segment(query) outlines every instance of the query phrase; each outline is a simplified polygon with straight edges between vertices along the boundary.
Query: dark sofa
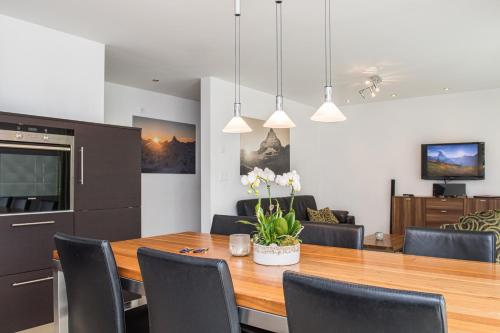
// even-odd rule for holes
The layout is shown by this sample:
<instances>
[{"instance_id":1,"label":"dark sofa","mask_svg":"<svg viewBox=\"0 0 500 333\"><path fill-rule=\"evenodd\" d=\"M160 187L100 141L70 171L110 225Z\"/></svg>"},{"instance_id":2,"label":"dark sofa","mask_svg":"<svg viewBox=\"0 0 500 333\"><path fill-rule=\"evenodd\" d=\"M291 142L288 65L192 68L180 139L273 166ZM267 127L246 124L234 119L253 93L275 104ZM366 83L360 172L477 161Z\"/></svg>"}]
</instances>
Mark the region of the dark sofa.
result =
<instances>
[{"instance_id":1,"label":"dark sofa","mask_svg":"<svg viewBox=\"0 0 500 333\"><path fill-rule=\"evenodd\" d=\"M304 244L309 244L359 249L363 249L364 227L359 225L343 224L336 224L316 222L300 221L304 227L300 237ZM210 234L216 234L227 235L240 233L247 234L251 234L255 232L255 226L239 223L237 222L241 220L251 222L257 222L256 217L252 216L240 216L214 215Z\"/></svg>"},{"instance_id":2,"label":"dark sofa","mask_svg":"<svg viewBox=\"0 0 500 333\"><path fill-rule=\"evenodd\" d=\"M307 208L318 210L314 196L310 195L301 195L295 197L294 204L294 208L297 219L301 221L308 221ZM249 200L241 200L237 202L237 216L255 216L255 207L257 203L257 199L251 199ZM348 211L340 210L332 210L333 213L337 218L341 224L355 224L355 217L350 215ZM281 207L286 213L290 208L291 197L281 197L273 199L273 203L274 205L276 199ZM264 211L268 211L269 205L269 199L262 199L262 207Z\"/></svg>"}]
</instances>

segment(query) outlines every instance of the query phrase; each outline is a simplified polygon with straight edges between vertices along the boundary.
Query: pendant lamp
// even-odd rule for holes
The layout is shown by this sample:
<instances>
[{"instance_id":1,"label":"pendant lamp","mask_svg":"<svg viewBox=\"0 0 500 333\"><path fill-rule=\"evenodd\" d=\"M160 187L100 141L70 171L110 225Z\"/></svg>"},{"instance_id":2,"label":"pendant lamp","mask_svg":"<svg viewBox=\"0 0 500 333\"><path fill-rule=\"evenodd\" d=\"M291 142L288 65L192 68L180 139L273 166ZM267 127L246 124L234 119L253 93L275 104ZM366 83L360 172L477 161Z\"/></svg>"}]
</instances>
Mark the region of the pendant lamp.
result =
<instances>
[{"instance_id":1,"label":"pendant lamp","mask_svg":"<svg viewBox=\"0 0 500 333\"><path fill-rule=\"evenodd\" d=\"M345 116L335 104L333 99L332 76L332 42L331 19L331 0L325 0L325 77L324 98L324 102L318 110L311 116L310 120L321 122L339 122L347 120Z\"/></svg>"},{"instance_id":2,"label":"pendant lamp","mask_svg":"<svg viewBox=\"0 0 500 333\"><path fill-rule=\"evenodd\" d=\"M246 122L241 116L241 108L240 93L241 89L240 78L241 67L240 60L241 59L240 54L241 46L240 48L241 41L240 24L241 8L240 4L240 0L235 0L235 92L233 114L232 118L223 129L223 133L247 133L253 131L250 127Z\"/></svg>"},{"instance_id":3,"label":"pendant lamp","mask_svg":"<svg viewBox=\"0 0 500 333\"><path fill-rule=\"evenodd\" d=\"M282 36L282 0L276 0L276 52L277 74L277 79L276 108L272 115L266 121L263 126L269 128L292 128L296 126L286 113L283 107L283 70L282 51L283 47L282 45L283 41Z\"/></svg>"}]
</instances>

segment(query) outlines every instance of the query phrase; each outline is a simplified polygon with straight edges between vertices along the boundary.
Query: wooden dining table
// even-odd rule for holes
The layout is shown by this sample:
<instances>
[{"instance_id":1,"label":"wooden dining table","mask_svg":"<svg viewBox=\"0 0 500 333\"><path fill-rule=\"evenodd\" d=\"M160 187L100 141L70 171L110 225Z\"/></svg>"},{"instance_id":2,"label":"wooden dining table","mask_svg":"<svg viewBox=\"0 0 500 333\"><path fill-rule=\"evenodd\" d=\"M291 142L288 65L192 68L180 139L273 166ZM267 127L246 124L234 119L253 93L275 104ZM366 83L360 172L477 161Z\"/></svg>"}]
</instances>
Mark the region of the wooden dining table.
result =
<instances>
[{"instance_id":1,"label":"wooden dining table","mask_svg":"<svg viewBox=\"0 0 500 333\"><path fill-rule=\"evenodd\" d=\"M137 258L137 248L147 247L169 252L177 253L183 248L209 248L206 253L185 255L224 259L228 264L232 277L236 299L239 309L241 322L276 332L288 332L282 282L283 272L289 270L311 275L355 283L390 288L442 294L446 302L449 333L487 333L500 332L500 265L496 264L408 255L302 244L300 263L292 266L274 267L255 264L251 255L246 257L233 257L229 252L228 246L229 240L228 236L186 232L117 242L111 243L124 289L143 294L142 278ZM54 260L54 305L56 329L58 333L67 332L67 306L64 279L55 253Z\"/></svg>"}]
</instances>

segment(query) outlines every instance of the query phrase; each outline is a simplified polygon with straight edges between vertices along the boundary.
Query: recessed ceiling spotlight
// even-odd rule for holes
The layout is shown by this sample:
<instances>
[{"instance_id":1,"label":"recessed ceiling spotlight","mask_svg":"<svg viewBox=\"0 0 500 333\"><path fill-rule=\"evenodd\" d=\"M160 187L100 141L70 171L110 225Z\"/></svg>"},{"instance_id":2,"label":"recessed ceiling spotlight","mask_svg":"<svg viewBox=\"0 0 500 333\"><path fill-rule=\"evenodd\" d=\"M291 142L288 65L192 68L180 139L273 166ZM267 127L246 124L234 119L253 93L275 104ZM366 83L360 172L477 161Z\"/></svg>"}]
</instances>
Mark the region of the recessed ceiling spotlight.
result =
<instances>
[{"instance_id":1,"label":"recessed ceiling spotlight","mask_svg":"<svg viewBox=\"0 0 500 333\"><path fill-rule=\"evenodd\" d=\"M365 83L365 85L370 85L373 83L369 80L366 80Z\"/></svg>"},{"instance_id":2,"label":"recessed ceiling spotlight","mask_svg":"<svg viewBox=\"0 0 500 333\"><path fill-rule=\"evenodd\" d=\"M445 91L449 91L449 89L450 88L446 87L442 89Z\"/></svg>"},{"instance_id":3,"label":"recessed ceiling spotlight","mask_svg":"<svg viewBox=\"0 0 500 333\"><path fill-rule=\"evenodd\" d=\"M390 97L394 97L392 98L399 96L395 93L394 93L390 95L392 96Z\"/></svg>"},{"instance_id":4,"label":"recessed ceiling spotlight","mask_svg":"<svg viewBox=\"0 0 500 333\"><path fill-rule=\"evenodd\" d=\"M161 80L154 78L153 77L152 82L157 83Z\"/></svg>"},{"instance_id":5,"label":"recessed ceiling spotlight","mask_svg":"<svg viewBox=\"0 0 500 333\"><path fill-rule=\"evenodd\" d=\"M345 102L345 103L349 104L351 102L350 99L346 99Z\"/></svg>"}]
</instances>

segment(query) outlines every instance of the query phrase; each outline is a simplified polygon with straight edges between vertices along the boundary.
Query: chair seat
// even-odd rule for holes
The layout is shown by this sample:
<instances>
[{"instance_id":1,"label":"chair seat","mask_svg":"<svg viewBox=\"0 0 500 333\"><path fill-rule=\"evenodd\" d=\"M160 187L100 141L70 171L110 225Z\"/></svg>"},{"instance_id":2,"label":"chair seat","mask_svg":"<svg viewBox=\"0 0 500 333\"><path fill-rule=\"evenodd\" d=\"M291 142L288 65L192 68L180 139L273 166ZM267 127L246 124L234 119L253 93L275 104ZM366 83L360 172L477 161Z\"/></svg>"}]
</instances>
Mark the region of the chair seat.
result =
<instances>
[{"instance_id":1,"label":"chair seat","mask_svg":"<svg viewBox=\"0 0 500 333\"><path fill-rule=\"evenodd\" d=\"M130 310L125 311L126 329L127 333L148 333L149 331L148 314L148 310L147 305L143 305L138 307L129 309Z\"/></svg>"}]
</instances>

